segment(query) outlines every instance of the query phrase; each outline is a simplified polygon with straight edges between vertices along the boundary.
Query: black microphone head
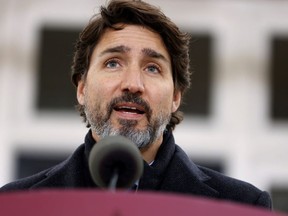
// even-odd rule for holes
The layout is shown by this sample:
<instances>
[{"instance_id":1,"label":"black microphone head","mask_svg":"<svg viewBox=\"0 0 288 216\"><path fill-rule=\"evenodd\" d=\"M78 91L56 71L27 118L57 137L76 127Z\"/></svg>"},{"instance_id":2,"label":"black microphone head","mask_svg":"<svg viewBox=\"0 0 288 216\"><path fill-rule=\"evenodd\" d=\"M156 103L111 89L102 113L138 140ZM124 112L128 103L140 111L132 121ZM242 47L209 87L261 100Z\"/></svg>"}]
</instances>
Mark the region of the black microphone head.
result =
<instances>
[{"instance_id":1,"label":"black microphone head","mask_svg":"<svg viewBox=\"0 0 288 216\"><path fill-rule=\"evenodd\" d=\"M109 186L110 181L114 174L116 169L118 174L117 188L131 188L136 181L140 178L143 172L143 161L139 150L133 142L126 138L122 136L107 136L95 144L92 149L89 156L89 167L90 173L94 182L99 186L105 188Z\"/></svg>"}]
</instances>

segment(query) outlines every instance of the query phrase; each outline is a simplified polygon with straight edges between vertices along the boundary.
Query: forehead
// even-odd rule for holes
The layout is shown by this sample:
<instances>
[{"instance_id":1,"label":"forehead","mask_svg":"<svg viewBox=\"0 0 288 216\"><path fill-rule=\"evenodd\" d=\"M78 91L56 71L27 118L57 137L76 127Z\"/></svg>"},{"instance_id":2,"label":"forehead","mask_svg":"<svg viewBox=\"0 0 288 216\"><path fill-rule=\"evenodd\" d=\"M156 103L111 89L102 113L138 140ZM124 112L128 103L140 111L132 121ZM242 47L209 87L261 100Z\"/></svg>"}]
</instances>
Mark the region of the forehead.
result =
<instances>
[{"instance_id":1,"label":"forehead","mask_svg":"<svg viewBox=\"0 0 288 216\"><path fill-rule=\"evenodd\" d=\"M123 45L127 47L131 48L131 50L136 52L145 49L151 49L156 51L162 54L166 58L170 61L170 56L166 47L159 33L157 33L145 27L137 25L125 25L121 25L121 30L116 30L109 28L106 29L95 47L94 51L99 52L110 47L120 46Z\"/></svg>"}]
</instances>

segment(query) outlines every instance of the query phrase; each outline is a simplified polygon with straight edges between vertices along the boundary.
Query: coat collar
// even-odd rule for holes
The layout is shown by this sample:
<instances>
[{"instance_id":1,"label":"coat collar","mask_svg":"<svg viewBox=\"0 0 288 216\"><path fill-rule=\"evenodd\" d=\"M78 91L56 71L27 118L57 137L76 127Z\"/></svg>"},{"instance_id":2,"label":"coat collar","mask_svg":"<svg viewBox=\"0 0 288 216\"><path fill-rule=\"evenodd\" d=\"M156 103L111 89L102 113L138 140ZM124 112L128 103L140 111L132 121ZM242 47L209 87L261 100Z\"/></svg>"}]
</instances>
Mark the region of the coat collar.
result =
<instances>
[{"instance_id":1,"label":"coat collar","mask_svg":"<svg viewBox=\"0 0 288 216\"><path fill-rule=\"evenodd\" d=\"M166 192L170 192L199 195L214 197L218 196L218 191L212 188L205 183L212 178L199 169L197 165L192 162L181 148L175 144L174 138L171 131L166 131L164 134L163 141L156 156L154 163L150 167L144 160L144 172L139 183L139 190L146 190ZM93 182L90 176L88 166L88 160L89 154L95 142L95 141L90 130L85 137L85 145L80 146L74 153L72 156L62 163L56 166L46 173L46 176L50 178L57 175L57 183L54 184L59 184L61 178L65 179L66 185L73 187L83 186L86 187L97 187Z\"/></svg>"},{"instance_id":2,"label":"coat collar","mask_svg":"<svg viewBox=\"0 0 288 216\"><path fill-rule=\"evenodd\" d=\"M217 197L219 193L214 189L207 185L205 182L211 179L211 178L199 169L197 165L192 162L186 154L180 147L176 145L173 135L171 131L166 131L164 135L163 142L157 154L154 162L152 166L150 166L146 163L144 163L144 173L140 181L139 190L159 190L169 192L181 193L188 194L200 195L212 197Z\"/></svg>"}]
</instances>

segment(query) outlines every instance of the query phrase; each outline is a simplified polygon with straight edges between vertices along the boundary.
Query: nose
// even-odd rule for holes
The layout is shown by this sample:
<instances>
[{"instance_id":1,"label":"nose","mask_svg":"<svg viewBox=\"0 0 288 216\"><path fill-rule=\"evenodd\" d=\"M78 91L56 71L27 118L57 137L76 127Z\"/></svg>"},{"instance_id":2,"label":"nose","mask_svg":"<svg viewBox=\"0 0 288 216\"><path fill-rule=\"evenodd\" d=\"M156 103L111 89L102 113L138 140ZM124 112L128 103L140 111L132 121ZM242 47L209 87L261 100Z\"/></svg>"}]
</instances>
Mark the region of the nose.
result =
<instances>
[{"instance_id":1,"label":"nose","mask_svg":"<svg viewBox=\"0 0 288 216\"><path fill-rule=\"evenodd\" d=\"M140 70L141 69L136 69L135 66L133 70L133 68L128 69L124 74L122 79L121 88L122 91L128 91L132 93L143 93L144 91L144 87L143 76Z\"/></svg>"}]
</instances>

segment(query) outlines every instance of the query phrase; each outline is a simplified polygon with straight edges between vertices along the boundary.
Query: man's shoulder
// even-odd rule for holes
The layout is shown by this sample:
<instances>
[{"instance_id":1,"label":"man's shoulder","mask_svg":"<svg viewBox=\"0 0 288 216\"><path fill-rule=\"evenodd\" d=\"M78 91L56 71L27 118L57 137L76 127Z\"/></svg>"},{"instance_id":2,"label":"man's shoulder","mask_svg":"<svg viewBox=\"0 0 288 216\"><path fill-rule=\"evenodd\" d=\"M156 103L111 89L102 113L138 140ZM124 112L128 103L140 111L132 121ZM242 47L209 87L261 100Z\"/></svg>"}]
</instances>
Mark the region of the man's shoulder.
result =
<instances>
[{"instance_id":1,"label":"man's shoulder","mask_svg":"<svg viewBox=\"0 0 288 216\"><path fill-rule=\"evenodd\" d=\"M174 159L178 164L182 164L182 169L184 169L188 170L187 174L189 175L190 174L197 177L199 180L204 182L208 184L214 188L221 190L221 188L227 188L231 190L242 189L246 189L250 191L252 190L261 191L251 184L244 181L242 181L238 179L230 177L220 172L214 170L207 167L201 166L193 162L187 155L180 147L177 147Z\"/></svg>"},{"instance_id":2,"label":"man's shoulder","mask_svg":"<svg viewBox=\"0 0 288 216\"><path fill-rule=\"evenodd\" d=\"M0 188L0 192L4 192L8 191L19 190L29 189L33 187L36 184L46 179L47 175L46 175L49 170L51 169L48 169L27 177L23 178L20 179L9 183Z\"/></svg>"},{"instance_id":3,"label":"man's shoulder","mask_svg":"<svg viewBox=\"0 0 288 216\"><path fill-rule=\"evenodd\" d=\"M259 189L253 185L249 183L242 180L236 179L219 172L206 167L200 166L194 163L186 154L180 147L177 147L175 152L174 163L177 165L178 171L182 173L182 179L186 179L186 188L191 188L191 190L196 190L193 188L193 184L197 184L200 189L196 191L199 195L203 194L205 195L206 191L214 191L214 198L229 200L233 200L238 202L269 207L271 208L271 199L268 193Z\"/></svg>"},{"instance_id":4,"label":"man's shoulder","mask_svg":"<svg viewBox=\"0 0 288 216\"><path fill-rule=\"evenodd\" d=\"M209 168L197 165L198 168L204 173L210 177L210 179L206 181L206 183L213 187L218 188L218 190L225 189L225 190L234 191L244 192L247 191L259 191L260 193L260 190L253 185L249 183L242 180L237 179L226 175L217 171L213 170Z\"/></svg>"},{"instance_id":5,"label":"man's shoulder","mask_svg":"<svg viewBox=\"0 0 288 216\"><path fill-rule=\"evenodd\" d=\"M83 145L80 145L73 154L68 158L62 162L50 168L35 174L9 183L0 188L0 192L16 190L34 189L41 188L62 187L66 187L73 186L79 182L74 183L79 179L73 178L73 177L81 175L79 174L83 169L81 161L83 161L83 156L84 152Z\"/></svg>"},{"instance_id":6,"label":"man's shoulder","mask_svg":"<svg viewBox=\"0 0 288 216\"><path fill-rule=\"evenodd\" d=\"M272 201L270 195L265 191L260 190L260 189L248 182L234 178L228 176L221 173L202 166L197 166L201 171L210 177L205 183L219 192L219 199L225 199L239 201L245 203L250 203L256 205L265 207L272 208Z\"/></svg>"}]
</instances>

